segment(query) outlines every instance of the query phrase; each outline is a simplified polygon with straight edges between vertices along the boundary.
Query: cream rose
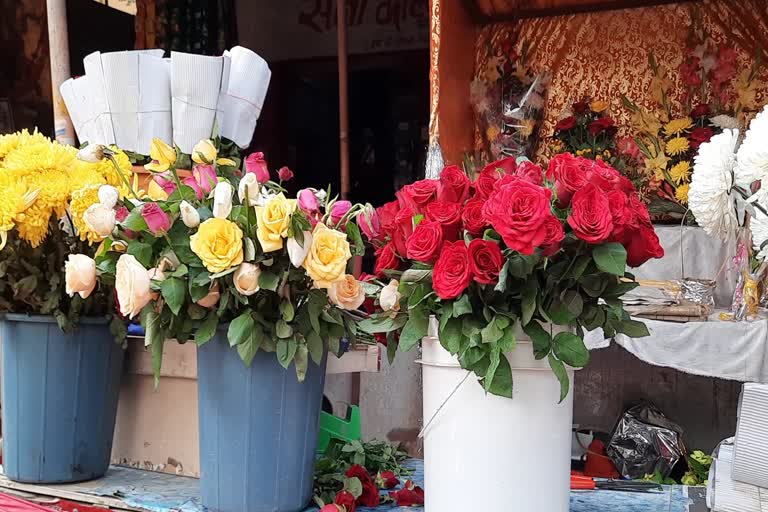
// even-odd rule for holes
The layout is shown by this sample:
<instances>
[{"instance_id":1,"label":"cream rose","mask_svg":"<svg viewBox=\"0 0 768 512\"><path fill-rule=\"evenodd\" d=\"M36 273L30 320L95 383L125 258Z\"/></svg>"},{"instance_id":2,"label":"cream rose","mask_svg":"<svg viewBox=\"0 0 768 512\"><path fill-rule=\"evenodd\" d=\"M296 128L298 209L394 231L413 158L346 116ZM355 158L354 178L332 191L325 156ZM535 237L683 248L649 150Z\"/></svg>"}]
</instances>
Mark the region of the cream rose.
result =
<instances>
[{"instance_id":1,"label":"cream rose","mask_svg":"<svg viewBox=\"0 0 768 512\"><path fill-rule=\"evenodd\" d=\"M290 260L294 267L298 268L301 267L311 247L313 238L311 232L307 231L303 231L303 245L298 242L295 238L289 238L287 241L287 249Z\"/></svg>"},{"instance_id":2,"label":"cream rose","mask_svg":"<svg viewBox=\"0 0 768 512\"><path fill-rule=\"evenodd\" d=\"M118 190L114 187L110 185L102 185L98 191L98 195L100 203L105 207L111 209L115 208L117 204L119 198L119 194Z\"/></svg>"},{"instance_id":3,"label":"cream rose","mask_svg":"<svg viewBox=\"0 0 768 512\"><path fill-rule=\"evenodd\" d=\"M227 181L217 183L214 192L213 217L220 219L226 219L230 214L232 210L232 204L233 188Z\"/></svg>"},{"instance_id":4,"label":"cream rose","mask_svg":"<svg viewBox=\"0 0 768 512\"><path fill-rule=\"evenodd\" d=\"M94 233L103 239L110 235L114 229L116 222L116 214L114 209L106 207L100 203L95 203L87 208L83 214L83 220L89 229Z\"/></svg>"},{"instance_id":5,"label":"cream rose","mask_svg":"<svg viewBox=\"0 0 768 512\"><path fill-rule=\"evenodd\" d=\"M382 288L379 298L379 303L383 311L398 311L400 308L400 303L401 295L399 291L399 281L392 279L389 284Z\"/></svg>"},{"instance_id":6,"label":"cream rose","mask_svg":"<svg viewBox=\"0 0 768 512\"><path fill-rule=\"evenodd\" d=\"M151 300L150 276L147 270L138 262L134 256L127 254L122 254L118 260L116 267L115 286L121 314L131 319L138 315L141 310Z\"/></svg>"},{"instance_id":7,"label":"cream rose","mask_svg":"<svg viewBox=\"0 0 768 512\"><path fill-rule=\"evenodd\" d=\"M191 204L184 200L179 205L180 210L180 214L182 221L187 228L193 229L198 227L200 223L200 216L198 212Z\"/></svg>"},{"instance_id":8,"label":"cream rose","mask_svg":"<svg viewBox=\"0 0 768 512\"><path fill-rule=\"evenodd\" d=\"M345 275L343 279L332 283L328 289L328 295L332 303L346 310L354 310L359 308L365 300L365 292L360 282L355 279L353 275Z\"/></svg>"},{"instance_id":9,"label":"cream rose","mask_svg":"<svg viewBox=\"0 0 768 512\"><path fill-rule=\"evenodd\" d=\"M260 185L254 173L246 173L240 181L238 188L238 195L240 200L243 205L252 206L258 206L260 194Z\"/></svg>"},{"instance_id":10,"label":"cream rose","mask_svg":"<svg viewBox=\"0 0 768 512\"><path fill-rule=\"evenodd\" d=\"M260 268L258 266L251 263L243 262L234 273L233 277L234 285L239 293L245 296L250 296L259 291L259 279L261 272Z\"/></svg>"},{"instance_id":11,"label":"cream rose","mask_svg":"<svg viewBox=\"0 0 768 512\"><path fill-rule=\"evenodd\" d=\"M220 299L220 288L218 282L214 281L211 285L209 289L209 293L203 298L196 302L196 304L202 307L209 309L213 308L217 304Z\"/></svg>"},{"instance_id":12,"label":"cream rose","mask_svg":"<svg viewBox=\"0 0 768 512\"><path fill-rule=\"evenodd\" d=\"M83 299L88 298L95 288L96 284L96 265L93 259L83 254L70 254L65 264L65 286L66 292L70 297L77 293Z\"/></svg>"}]
</instances>

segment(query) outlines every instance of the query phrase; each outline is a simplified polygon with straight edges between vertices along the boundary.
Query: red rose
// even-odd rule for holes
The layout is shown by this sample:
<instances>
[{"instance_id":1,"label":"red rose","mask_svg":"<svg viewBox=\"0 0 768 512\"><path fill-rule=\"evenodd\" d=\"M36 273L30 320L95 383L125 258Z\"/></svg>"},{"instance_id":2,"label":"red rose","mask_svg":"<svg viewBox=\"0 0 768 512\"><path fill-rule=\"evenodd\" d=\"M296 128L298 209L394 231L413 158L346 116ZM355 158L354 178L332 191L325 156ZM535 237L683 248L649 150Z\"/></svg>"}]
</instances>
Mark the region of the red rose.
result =
<instances>
[{"instance_id":1,"label":"red rose","mask_svg":"<svg viewBox=\"0 0 768 512\"><path fill-rule=\"evenodd\" d=\"M408 258L425 263L432 263L438 257L443 239L443 231L441 223L433 221L422 221L415 229L413 233L407 240L407 250L406 254Z\"/></svg>"},{"instance_id":2,"label":"red rose","mask_svg":"<svg viewBox=\"0 0 768 512\"><path fill-rule=\"evenodd\" d=\"M396 195L401 207L410 207L414 212L421 213L428 204L436 199L437 195L438 180L426 179L404 186Z\"/></svg>"},{"instance_id":3,"label":"red rose","mask_svg":"<svg viewBox=\"0 0 768 512\"><path fill-rule=\"evenodd\" d=\"M474 186L478 196L482 199L487 199L494 191L496 185L502 177L504 175L498 169L486 167L482 170L474 184Z\"/></svg>"},{"instance_id":4,"label":"red rose","mask_svg":"<svg viewBox=\"0 0 768 512\"><path fill-rule=\"evenodd\" d=\"M419 506L424 504L424 490L413 483L412 481L408 480L405 484L404 488L398 491L390 491L390 497L395 500L396 505L399 507Z\"/></svg>"},{"instance_id":5,"label":"red rose","mask_svg":"<svg viewBox=\"0 0 768 512\"><path fill-rule=\"evenodd\" d=\"M346 478L351 478L355 477L359 479L363 488L362 493L357 499L355 503L358 505L365 507L377 507L380 502L379 492L370 476L365 468L357 464L351 466L345 474Z\"/></svg>"},{"instance_id":6,"label":"red rose","mask_svg":"<svg viewBox=\"0 0 768 512\"><path fill-rule=\"evenodd\" d=\"M704 143L708 142L714 134L714 132L711 128L707 127L700 127L693 129L689 137L690 145L692 148L697 149Z\"/></svg>"},{"instance_id":7,"label":"red rose","mask_svg":"<svg viewBox=\"0 0 768 512\"><path fill-rule=\"evenodd\" d=\"M334 504L343 507L348 512L355 512L355 498L350 492L342 490L343 491L338 492L334 500Z\"/></svg>"},{"instance_id":8,"label":"red rose","mask_svg":"<svg viewBox=\"0 0 768 512\"><path fill-rule=\"evenodd\" d=\"M614 190L607 194L608 202L613 224L613 231L610 240L624 244L628 232L638 227L638 218L630 206L630 200L628 196L620 190Z\"/></svg>"},{"instance_id":9,"label":"red rose","mask_svg":"<svg viewBox=\"0 0 768 512\"><path fill-rule=\"evenodd\" d=\"M464 206L461 216L463 228L469 233L475 235L479 235L485 230L488 225L483 214L484 200L477 198L469 200Z\"/></svg>"},{"instance_id":10,"label":"red rose","mask_svg":"<svg viewBox=\"0 0 768 512\"><path fill-rule=\"evenodd\" d=\"M326 505L320 509L320 512L345 512L343 508L334 503L333 503ZM342 491L345 492L347 491Z\"/></svg>"},{"instance_id":11,"label":"red rose","mask_svg":"<svg viewBox=\"0 0 768 512\"><path fill-rule=\"evenodd\" d=\"M658 237L651 223L643 221L638 230L627 237L627 242L625 246L627 253L627 264L632 267L638 267L647 261L652 258L660 258L664 256L664 251L659 242Z\"/></svg>"},{"instance_id":12,"label":"red rose","mask_svg":"<svg viewBox=\"0 0 768 512\"><path fill-rule=\"evenodd\" d=\"M573 193L583 187L586 182L586 176L580 165L580 160L569 153L564 153L557 155L550 160L547 172L547 177L554 181L559 207L564 209L569 204Z\"/></svg>"},{"instance_id":13,"label":"red rose","mask_svg":"<svg viewBox=\"0 0 768 512\"><path fill-rule=\"evenodd\" d=\"M639 160L641 155L641 151L634 138L630 137L623 137L617 141L617 148L621 154L631 159L635 160Z\"/></svg>"},{"instance_id":14,"label":"red rose","mask_svg":"<svg viewBox=\"0 0 768 512\"><path fill-rule=\"evenodd\" d=\"M572 129L576 126L577 122L575 116L569 116L564 118L557 122L555 126L555 131L567 131Z\"/></svg>"},{"instance_id":15,"label":"red rose","mask_svg":"<svg viewBox=\"0 0 768 512\"><path fill-rule=\"evenodd\" d=\"M589 243L596 244L602 243L609 238L613 231L613 222L607 196L593 183L589 183L573 195L571 215L567 219L577 237Z\"/></svg>"},{"instance_id":16,"label":"red rose","mask_svg":"<svg viewBox=\"0 0 768 512\"><path fill-rule=\"evenodd\" d=\"M602 191L607 192L620 189L626 185L622 180L622 175L615 169L603 161L599 160L593 160L582 158L580 160L582 169L585 174L587 182L592 183L599 187Z\"/></svg>"},{"instance_id":17,"label":"red rose","mask_svg":"<svg viewBox=\"0 0 768 512\"><path fill-rule=\"evenodd\" d=\"M524 161L518 166L514 175L522 178L536 185L543 185L543 169L538 165L529 161Z\"/></svg>"},{"instance_id":18,"label":"red rose","mask_svg":"<svg viewBox=\"0 0 768 512\"><path fill-rule=\"evenodd\" d=\"M483 208L483 213L486 219L502 237L507 247L526 255L531 255L534 251L546 238L546 229L542 222L552 213L550 204L551 194L550 190L530 183L522 179L514 177L506 177L512 179L499 186L498 190L488 199Z\"/></svg>"},{"instance_id":19,"label":"red rose","mask_svg":"<svg viewBox=\"0 0 768 512\"><path fill-rule=\"evenodd\" d=\"M582 100L572 105L572 109L575 113L579 114L583 114L590 110L589 104L586 100Z\"/></svg>"},{"instance_id":20,"label":"red rose","mask_svg":"<svg viewBox=\"0 0 768 512\"><path fill-rule=\"evenodd\" d=\"M434 267L433 274L433 288L437 295L442 299L454 299L461 295L467 288L471 280L468 250L464 241L460 240L455 242L444 242L440 255Z\"/></svg>"},{"instance_id":21,"label":"red rose","mask_svg":"<svg viewBox=\"0 0 768 512\"><path fill-rule=\"evenodd\" d=\"M546 236L544 241L541 246L543 256L550 257L560 250L562 240L564 239L564 230L561 221L554 215L550 215L544 222L544 226L546 230Z\"/></svg>"},{"instance_id":22,"label":"red rose","mask_svg":"<svg viewBox=\"0 0 768 512\"><path fill-rule=\"evenodd\" d=\"M286 166L283 167L278 170L278 176L281 181L287 181L291 180L294 176L294 174L292 170Z\"/></svg>"},{"instance_id":23,"label":"red rose","mask_svg":"<svg viewBox=\"0 0 768 512\"><path fill-rule=\"evenodd\" d=\"M430 221L434 221L440 223L443 231L443 240L454 241L460 239L461 219L461 206L457 203L449 202L438 200L428 205L425 214L425 218Z\"/></svg>"},{"instance_id":24,"label":"red rose","mask_svg":"<svg viewBox=\"0 0 768 512\"><path fill-rule=\"evenodd\" d=\"M381 232L384 236L392 237L396 227L395 218L400 209L398 201L391 201L376 209L376 212L380 222Z\"/></svg>"},{"instance_id":25,"label":"red rose","mask_svg":"<svg viewBox=\"0 0 768 512\"><path fill-rule=\"evenodd\" d=\"M374 271L377 277L384 278L386 275L384 270L396 270L399 268L400 262L395 252L395 248L393 242L390 242L375 251L376 258Z\"/></svg>"},{"instance_id":26,"label":"red rose","mask_svg":"<svg viewBox=\"0 0 768 512\"><path fill-rule=\"evenodd\" d=\"M691 112L691 118L701 118L709 116L710 112L710 108L708 104L704 103L705 104L700 104L695 107Z\"/></svg>"},{"instance_id":27,"label":"red rose","mask_svg":"<svg viewBox=\"0 0 768 512\"><path fill-rule=\"evenodd\" d=\"M399 210L395 217L395 223L396 227L393 234L393 239L397 253L401 256L405 256L407 251L406 246L406 242L407 240L413 232L413 220L414 212L410 207L406 206Z\"/></svg>"},{"instance_id":28,"label":"red rose","mask_svg":"<svg viewBox=\"0 0 768 512\"><path fill-rule=\"evenodd\" d=\"M466 199L469 192L470 180L462 170L456 165L445 167L440 175L437 197L439 199L451 202L463 203Z\"/></svg>"},{"instance_id":29,"label":"red rose","mask_svg":"<svg viewBox=\"0 0 768 512\"><path fill-rule=\"evenodd\" d=\"M642 203L637 195L633 193L629 195L629 206L637 218L642 222L651 223L650 215L647 208L645 204Z\"/></svg>"},{"instance_id":30,"label":"red rose","mask_svg":"<svg viewBox=\"0 0 768 512\"><path fill-rule=\"evenodd\" d=\"M380 489L391 489L395 487L400 484L400 482L393 471L384 471L379 473L376 478L376 483Z\"/></svg>"},{"instance_id":31,"label":"red rose","mask_svg":"<svg viewBox=\"0 0 768 512\"><path fill-rule=\"evenodd\" d=\"M507 157L490 163L483 168L481 172L488 170L498 171L500 168L504 174L513 174L517 167L517 165L514 157Z\"/></svg>"},{"instance_id":32,"label":"red rose","mask_svg":"<svg viewBox=\"0 0 768 512\"><path fill-rule=\"evenodd\" d=\"M499 274L503 265L503 258L501 250L498 243L489 240L475 239L470 242L468 249L470 269L475 281L481 284L497 284L499 279Z\"/></svg>"},{"instance_id":33,"label":"red rose","mask_svg":"<svg viewBox=\"0 0 768 512\"><path fill-rule=\"evenodd\" d=\"M610 118L606 117L604 118L600 118L596 120L591 122L587 125L587 129L591 135L596 136L604 132L609 131L614 128L615 124L614 120Z\"/></svg>"}]
</instances>

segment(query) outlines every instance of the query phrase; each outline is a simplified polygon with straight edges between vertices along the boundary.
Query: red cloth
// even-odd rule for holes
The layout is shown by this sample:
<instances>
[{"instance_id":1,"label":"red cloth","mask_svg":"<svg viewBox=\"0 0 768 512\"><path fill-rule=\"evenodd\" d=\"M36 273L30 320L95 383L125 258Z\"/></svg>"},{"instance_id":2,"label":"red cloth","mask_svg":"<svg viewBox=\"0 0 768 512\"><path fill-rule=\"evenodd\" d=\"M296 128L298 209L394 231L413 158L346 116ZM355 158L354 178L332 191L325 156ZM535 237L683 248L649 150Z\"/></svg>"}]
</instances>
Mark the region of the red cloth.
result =
<instances>
[{"instance_id":1,"label":"red cloth","mask_svg":"<svg viewBox=\"0 0 768 512\"><path fill-rule=\"evenodd\" d=\"M15 497L10 495L0 493L0 512L53 512L53 509L44 507Z\"/></svg>"}]
</instances>

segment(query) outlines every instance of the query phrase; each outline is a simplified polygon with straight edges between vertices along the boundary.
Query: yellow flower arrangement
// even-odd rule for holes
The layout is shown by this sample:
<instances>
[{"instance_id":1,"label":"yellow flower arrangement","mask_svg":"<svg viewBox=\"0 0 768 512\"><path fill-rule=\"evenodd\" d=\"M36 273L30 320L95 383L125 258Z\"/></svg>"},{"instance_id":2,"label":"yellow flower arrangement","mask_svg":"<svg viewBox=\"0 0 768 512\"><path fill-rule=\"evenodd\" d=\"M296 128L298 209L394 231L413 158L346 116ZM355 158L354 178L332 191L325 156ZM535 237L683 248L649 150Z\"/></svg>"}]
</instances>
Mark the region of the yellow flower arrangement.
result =
<instances>
[{"instance_id":1,"label":"yellow flower arrangement","mask_svg":"<svg viewBox=\"0 0 768 512\"><path fill-rule=\"evenodd\" d=\"M689 142L686 137L675 137L666 142L666 153L670 155L675 156L683 154L687 152L690 148Z\"/></svg>"},{"instance_id":2,"label":"yellow flower arrangement","mask_svg":"<svg viewBox=\"0 0 768 512\"><path fill-rule=\"evenodd\" d=\"M688 200L689 185L688 183L684 183L677 187L675 192L675 196L678 201L683 204L687 204Z\"/></svg>"},{"instance_id":3,"label":"yellow flower arrangement","mask_svg":"<svg viewBox=\"0 0 768 512\"><path fill-rule=\"evenodd\" d=\"M210 218L201 224L196 234L190 236L190 248L201 260L208 271L212 273L222 272L242 263L244 255L243 248L243 232L237 224L226 219Z\"/></svg>"},{"instance_id":4,"label":"yellow flower arrangement","mask_svg":"<svg viewBox=\"0 0 768 512\"><path fill-rule=\"evenodd\" d=\"M676 185L680 185L683 183L687 183L690 181L691 173L691 167L689 161L681 161L670 168L669 173L671 179Z\"/></svg>"},{"instance_id":5,"label":"yellow flower arrangement","mask_svg":"<svg viewBox=\"0 0 768 512\"><path fill-rule=\"evenodd\" d=\"M693 125L693 120L689 117L684 117L682 118L675 119L667 123L664 127L664 131L667 136L671 136L679 134L685 131L690 129Z\"/></svg>"}]
</instances>

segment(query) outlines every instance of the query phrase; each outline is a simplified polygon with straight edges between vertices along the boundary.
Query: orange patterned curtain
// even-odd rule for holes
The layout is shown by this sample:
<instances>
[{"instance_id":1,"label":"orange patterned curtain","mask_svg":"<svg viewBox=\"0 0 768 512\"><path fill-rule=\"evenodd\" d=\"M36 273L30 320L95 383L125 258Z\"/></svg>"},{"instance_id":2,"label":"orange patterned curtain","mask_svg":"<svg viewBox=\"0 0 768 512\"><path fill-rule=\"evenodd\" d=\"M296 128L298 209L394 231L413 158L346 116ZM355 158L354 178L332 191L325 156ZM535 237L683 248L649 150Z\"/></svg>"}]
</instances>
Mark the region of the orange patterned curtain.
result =
<instances>
[{"instance_id":1,"label":"orange patterned curtain","mask_svg":"<svg viewBox=\"0 0 768 512\"><path fill-rule=\"evenodd\" d=\"M702 3L692 4L684 3L651 7L528 19L512 23L498 23L483 27L478 36L476 47L476 69L482 69L490 56L493 48L503 40L519 32L518 41L530 44L530 66L537 71L548 71L552 74L542 135L549 135L562 112L572 103L585 95L610 102L612 115L620 126L629 126L629 113L620 103L621 94L648 108L652 106L651 89L652 74L648 61L648 52L653 51L657 59L671 70L670 76L678 92L684 89L677 69L682 61L692 19L692 9L700 9L704 25L715 41L736 45L742 66L750 66L757 54L768 55L768 3L763 0L708 0ZM765 101L765 90L758 92L758 99ZM481 138L476 136L476 147L481 146Z\"/></svg>"}]
</instances>

